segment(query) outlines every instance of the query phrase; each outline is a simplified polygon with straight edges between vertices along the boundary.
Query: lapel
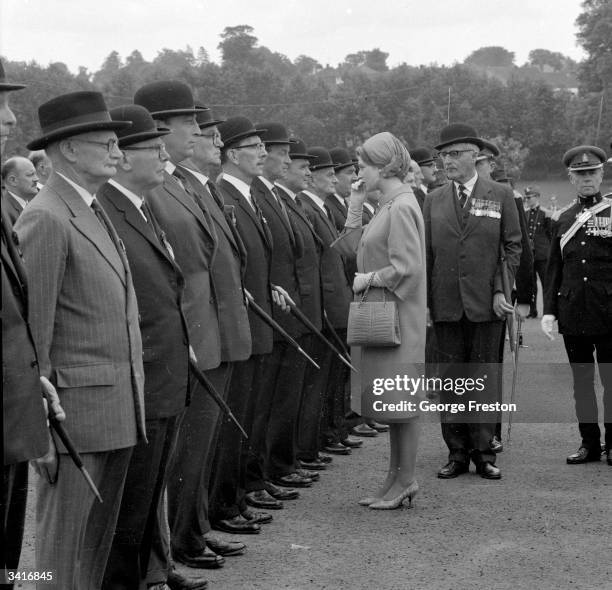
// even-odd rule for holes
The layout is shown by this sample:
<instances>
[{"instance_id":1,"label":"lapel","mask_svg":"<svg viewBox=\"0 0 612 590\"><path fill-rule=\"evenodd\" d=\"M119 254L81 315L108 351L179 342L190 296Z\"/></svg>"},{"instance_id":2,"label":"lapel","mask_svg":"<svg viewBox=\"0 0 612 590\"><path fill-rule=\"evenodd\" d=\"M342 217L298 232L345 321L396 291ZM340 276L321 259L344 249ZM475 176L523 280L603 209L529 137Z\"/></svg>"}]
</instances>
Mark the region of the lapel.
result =
<instances>
[{"instance_id":1,"label":"lapel","mask_svg":"<svg viewBox=\"0 0 612 590\"><path fill-rule=\"evenodd\" d=\"M105 184L100 191L103 196L123 215L125 222L131 226L139 233L160 253L170 262L174 265L174 263L166 250L160 243L154 232L151 221L147 223L132 202L116 188L109 184Z\"/></svg>"},{"instance_id":2,"label":"lapel","mask_svg":"<svg viewBox=\"0 0 612 590\"><path fill-rule=\"evenodd\" d=\"M443 187L440 196L440 210L441 214L456 235L460 234L461 230L455 202L456 198L454 189L453 182L450 182Z\"/></svg>"},{"instance_id":3,"label":"lapel","mask_svg":"<svg viewBox=\"0 0 612 590\"><path fill-rule=\"evenodd\" d=\"M45 186L56 194L66 205L72 214L70 221L80 233L92 243L121 279L122 283L126 285L126 268L122 259L110 236L98 219L93 211L74 188L60 176L53 173Z\"/></svg>"},{"instance_id":4,"label":"lapel","mask_svg":"<svg viewBox=\"0 0 612 590\"><path fill-rule=\"evenodd\" d=\"M11 226L10 220L3 210L1 214L2 231L3 237L1 247L1 255L2 263L5 268L14 278L14 282L19 288L24 305L28 303L26 294L27 290L26 274L17 244L13 241L16 235Z\"/></svg>"},{"instance_id":5,"label":"lapel","mask_svg":"<svg viewBox=\"0 0 612 590\"><path fill-rule=\"evenodd\" d=\"M288 224L275 197L259 178L257 176L253 182L251 189L256 192L258 197L265 201L272 210L286 230L295 249L293 230Z\"/></svg>"},{"instance_id":6,"label":"lapel","mask_svg":"<svg viewBox=\"0 0 612 590\"><path fill-rule=\"evenodd\" d=\"M6 212L11 223L13 226L17 219L22 212L23 208L11 194L7 191L2 193L2 207Z\"/></svg>"},{"instance_id":7,"label":"lapel","mask_svg":"<svg viewBox=\"0 0 612 590\"><path fill-rule=\"evenodd\" d=\"M298 197L309 206L314 213L327 228L329 233L331 234L331 238L329 243L338 237L338 233L335 227L329 218L323 210L305 193L301 192ZM324 236L319 236L322 238Z\"/></svg>"},{"instance_id":8,"label":"lapel","mask_svg":"<svg viewBox=\"0 0 612 590\"><path fill-rule=\"evenodd\" d=\"M325 247L323 242L316 232L310 220L300 205L295 201L291 197L283 188L277 185L277 188L282 199L286 206L307 225L315 241L322 247Z\"/></svg>"},{"instance_id":9,"label":"lapel","mask_svg":"<svg viewBox=\"0 0 612 590\"><path fill-rule=\"evenodd\" d=\"M208 187L205 187L197 177L191 173L189 169L182 166L180 166L181 171L190 183L193 190L199 193L205 201L208 210L211 217L224 234L234 249L240 254L240 250L235 240L224 214L218 206L214 198L209 192Z\"/></svg>"},{"instance_id":10,"label":"lapel","mask_svg":"<svg viewBox=\"0 0 612 590\"><path fill-rule=\"evenodd\" d=\"M175 199L195 216L204 231L209 237L213 243L216 243L216 238L211 232L212 228L210 228L202 211L200 208L181 186L177 180L170 174L166 171L164 171L164 177L163 188Z\"/></svg>"}]
</instances>

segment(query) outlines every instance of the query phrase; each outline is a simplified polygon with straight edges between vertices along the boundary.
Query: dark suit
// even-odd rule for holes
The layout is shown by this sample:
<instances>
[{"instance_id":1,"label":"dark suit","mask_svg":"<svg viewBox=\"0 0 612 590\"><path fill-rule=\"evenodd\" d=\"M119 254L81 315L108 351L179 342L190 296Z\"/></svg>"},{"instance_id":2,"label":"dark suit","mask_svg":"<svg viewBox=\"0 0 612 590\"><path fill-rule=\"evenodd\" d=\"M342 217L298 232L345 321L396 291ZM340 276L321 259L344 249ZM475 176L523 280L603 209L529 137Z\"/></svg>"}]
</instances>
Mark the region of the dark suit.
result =
<instances>
[{"instance_id":1,"label":"dark suit","mask_svg":"<svg viewBox=\"0 0 612 590\"><path fill-rule=\"evenodd\" d=\"M7 191L3 191L1 197L1 206L9 221L11 226L14 225L17 220L23 209L22 205Z\"/></svg>"},{"instance_id":2,"label":"dark suit","mask_svg":"<svg viewBox=\"0 0 612 590\"><path fill-rule=\"evenodd\" d=\"M221 415L217 405L208 394L204 393L194 398L181 427L176 458L168 490L169 519L172 532L172 545L175 550L187 555L199 554L205 547L203 536L210 531L209 512L209 487L212 475L212 468L221 428ZM207 376L222 396L226 399L234 363L248 359L251 349L251 339L247 312L242 291L242 269L245 263L244 247L226 215L221 197L218 203L211 191L211 185L204 186L199 178L187 168L181 166L180 170L213 222L218 243L211 269L211 278L218 305L221 346L221 366L206 372Z\"/></svg>"},{"instance_id":3,"label":"dark suit","mask_svg":"<svg viewBox=\"0 0 612 590\"><path fill-rule=\"evenodd\" d=\"M527 229L532 253L534 261L533 284L533 294L530 311L532 315L537 315L537 278L539 277L542 286L543 294L546 290L546 267L550 246L552 231L552 219L538 206L532 208L526 213Z\"/></svg>"},{"instance_id":4,"label":"dark suit","mask_svg":"<svg viewBox=\"0 0 612 590\"><path fill-rule=\"evenodd\" d=\"M48 448L48 433L43 406L36 351L28 322L27 287L26 271L17 246L14 241L10 221L3 207L1 219L2 331L2 389L3 411L3 440L4 458L2 504L2 559L0 569L17 569L22 546L28 484L28 461L44 455ZM5 580L0 576L0 585Z\"/></svg>"},{"instance_id":5,"label":"dark suit","mask_svg":"<svg viewBox=\"0 0 612 590\"><path fill-rule=\"evenodd\" d=\"M329 211L333 224L339 234L343 231L346 218L348 213L348 209L344 201L341 203L337 195L331 195L325 199L325 203Z\"/></svg>"},{"instance_id":6,"label":"dark suit","mask_svg":"<svg viewBox=\"0 0 612 590\"><path fill-rule=\"evenodd\" d=\"M135 447L128 471L116 530L105 574L103 589L135 588L144 579L151 549L158 549L160 530L157 513L167 474L167 467L171 458L169 451L189 395L189 354L186 322L181 307L184 279L181 271L161 240L159 228L154 218L145 220L134 204L116 187L107 182L97 193L97 197L107 213L124 244L131 269L138 303L145 376L145 406L148 444L141 443ZM163 561L158 550L155 557Z\"/></svg>"},{"instance_id":7,"label":"dark suit","mask_svg":"<svg viewBox=\"0 0 612 590\"><path fill-rule=\"evenodd\" d=\"M593 216L581 226L561 249L561 239L570 229L583 208L583 204L579 201L562 213L553 228L547 271L547 282L544 301L544 314L554 315L558 321L559 331L563 336L573 375L573 387L576 410L583 446L594 452L599 448L601 434L598 423L598 414L594 383L594 352L596 356L604 393L603 399L606 449L612 449L612 235L597 235L598 227L612 232L612 209L610 204L594 216L600 225L596 227ZM602 199L599 194L595 201Z\"/></svg>"},{"instance_id":8,"label":"dark suit","mask_svg":"<svg viewBox=\"0 0 612 590\"><path fill-rule=\"evenodd\" d=\"M145 436L144 415L142 349L136 300L127 259L109 219L101 212L104 225L73 186L55 171L42 190L23 212L15 226L22 244L28 273L32 332L38 349L41 372L55 384L66 415L65 426L105 501L98 503L84 481L80 472L65 455L60 461L57 484L51 485L41 477L38 486L37 568L55 571L53 586L63 589L100 587L112 540L126 474L133 446ZM62 539L62 543L49 543L47 539ZM58 442L60 453L65 451Z\"/></svg>"},{"instance_id":9,"label":"dark suit","mask_svg":"<svg viewBox=\"0 0 612 590\"><path fill-rule=\"evenodd\" d=\"M270 260L272 248L272 237L258 209L254 209L240 192L223 177L217 184L225 205L233 207L235 227L247 253L247 261L243 279L244 286L267 313L272 314L270 283ZM213 467L213 473L210 489L210 517L212 521L235 517L246 508L245 499L246 471L249 445L241 442L240 432L227 421L222 427ZM235 364L229 386L228 403L248 434L252 434L254 417L262 388L262 375L265 356L272 351L273 343L272 329L249 310L248 315L251 337L252 355L249 359Z\"/></svg>"},{"instance_id":10,"label":"dark suit","mask_svg":"<svg viewBox=\"0 0 612 590\"><path fill-rule=\"evenodd\" d=\"M504 249L509 268L511 285L520 260L521 244L521 233L517 209L511 188L479 177L473 187L468 206L461 208L452 182L428 194L424 209L426 234L428 283L428 303L434 324L438 361L449 365L444 377L466 377L465 363L474 363L469 378L489 372L488 385L475 401L495 401L499 395L497 374L502 323L494 314L492 305L494 293L503 291L500 263L500 243ZM495 461L495 455L490 451L489 443L494 433L494 424L485 422L485 417L475 414L449 414L442 415L442 432L449 450L449 459L461 462L469 462L469 453L472 449L474 461ZM457 402L454 392L443 392L443 401Z\"/></svg>"}]
</instances>

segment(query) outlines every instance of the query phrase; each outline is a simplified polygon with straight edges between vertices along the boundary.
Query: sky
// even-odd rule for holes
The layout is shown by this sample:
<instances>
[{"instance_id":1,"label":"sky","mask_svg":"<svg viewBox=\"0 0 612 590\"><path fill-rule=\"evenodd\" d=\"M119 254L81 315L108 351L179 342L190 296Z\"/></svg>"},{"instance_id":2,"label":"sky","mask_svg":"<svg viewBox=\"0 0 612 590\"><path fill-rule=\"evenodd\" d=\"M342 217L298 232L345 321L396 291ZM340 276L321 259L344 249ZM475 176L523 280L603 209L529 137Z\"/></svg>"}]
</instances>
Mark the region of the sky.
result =
<instances>
[{"instance_id":1,"label":"sky","mask_svg":"<svg viewBox=\"0 0 612 590\"><path fill-rule=\"evenodd\" d=\"M387 63L392 66L405 62L411 65L431 64L448 65L462 61L474 50L484 46L500 45L515 53L515 64L523 65L531 49L546 48L580 60L585 56L576 43L574 22L581 11L580 0L308 0L83 0L0 0L0 54L11 60L36 61L43 65L56 61L64 62L75 73L81 65L95 72L113 49L124 58L137 48L147 60L152 60L161 48L185 49L188 44L195 52L203 45L213 61L219 61L218 42L225 26L251 25L260 44L294 59L301 54L313 57L323 65L336 66L348 54L377 47L390 54Z\"/></svg>"}]
</instances>

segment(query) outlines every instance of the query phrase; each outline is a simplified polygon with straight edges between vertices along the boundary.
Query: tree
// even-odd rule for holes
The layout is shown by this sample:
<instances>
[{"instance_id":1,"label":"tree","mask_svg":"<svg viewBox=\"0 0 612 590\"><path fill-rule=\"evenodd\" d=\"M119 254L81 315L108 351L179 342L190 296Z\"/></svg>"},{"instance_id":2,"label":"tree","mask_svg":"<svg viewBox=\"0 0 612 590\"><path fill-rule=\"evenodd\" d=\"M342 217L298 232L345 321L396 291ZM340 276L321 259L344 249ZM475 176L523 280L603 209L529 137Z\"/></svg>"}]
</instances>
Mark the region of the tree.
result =
<instances>
[{"instance_id":1,"label":"tree","mask_svg":"<svg viewBox=\"0 0 612 590\"><path fill-rule=\"evenodd\" d=\"M220 36L222 40L218 45L218 49L221 51L223 63L251 63L251 55L259 40L253 35L254 29L248 25L237 25L239 26L226 27Z\"/></svg>"},{"instance_id":2,"label":"tree","mask_svg":"<svg viewBox=\"0 0 612 590\"><path fill-rule=\"evenodd\" d=\"M565 56L559 52L555 52L545 49L535 49L529 52L528 59L530 65L537 67L541 69L545 66L550 66L553 70L558 71L564 68L566 61Z\"/></svg>"},{"instance_id":3,"label":"tree","mask_svg":"<svg viewBox=\"0 0 612 590\"><path fill-rule=\"evenodd\" d=\"M577 40L587 53L587 58L579 65L579 78L585 91L598 92L612 87L612 2L608 0L584 0L582 4L583 12L577 17L576 24L578 28Z\"/></svg>"},{"instance_id":4,"label":"tree","mask_svg":"<svg viewBox=\"0 0 612 590\"><path fill-rule=\"evenodd\" d=\"M388 67L386 63L389 54L380 50L379 48L374 48L376 49L360 51L356 53L349 54L345 57L344 64L350 67L354 67L365 66L377 71L387 71Z\"/></svg>"},{"instance_id":5,"label":"tree","mask_svg":"<svg viewBox=\"0 0 612 590\"><path fill-rule=\"evenodd\" d=\"M294 64L300 74L305 75L310 75L314 74L322 69L322 65L316 60L308 56L304 55L300 55L295 59Z\"/></svg>"},{"instance_id":6,"label":"tree","mask_svg":"<svg viewBox=\"0 0 612 590\"><path fill-rule=\"evenodd\" d=\"M500 46L486 46L478 49L474 51L465 59L464 63L485 67L491 67L512 66L514 63L515 54Z\"/></svg>"}]
</instances>

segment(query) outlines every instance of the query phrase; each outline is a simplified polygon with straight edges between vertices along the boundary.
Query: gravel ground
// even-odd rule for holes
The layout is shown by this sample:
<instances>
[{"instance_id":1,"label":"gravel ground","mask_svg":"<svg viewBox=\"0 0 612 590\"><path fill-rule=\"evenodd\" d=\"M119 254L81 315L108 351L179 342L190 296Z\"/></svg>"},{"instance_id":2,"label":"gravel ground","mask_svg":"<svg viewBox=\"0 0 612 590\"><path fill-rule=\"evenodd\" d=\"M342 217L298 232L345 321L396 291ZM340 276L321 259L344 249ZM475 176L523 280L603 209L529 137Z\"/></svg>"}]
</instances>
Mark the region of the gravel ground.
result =
<instances>
[{"instance_id":1,"label":"gravel ground","mask_svg":"<svg viewBox=\"0 0 612 590\"><path fill-rule=\"evenodd\" d=\"M420 491L411 509L406 507L393 511L375 511L357 505L357 500L372 491L384 477L388 451L388 434L365 440L364 446L347 457L337 457L313 488L304 490L300 500L285 503L285 510L273 512L274 520L257 536L243 536L249 548L243 556L227 558L224 569L203 571L213 590L303 590L310 589L439 590L510 589L543 590L612 590L612 469L603 462L576 466L566 466L565 456L579 447L567 372L548 370L542 363L565 362L561 338L549 344L539 331L539 321L529 319L525 326L525 340L529 347L520 350L523 363L534 367L520 383L517 404L529 403L539 423L514 422L511 441L497 460L504 477L499 481L486 481L472 472L453 480L438 480L435 471L446 462L446 449L437 423L423 423L417 471ZM22 567L33 568L33 515L30 507ZM551 423L540 417L548 412L562 423ZM189 576L192 570L180 568Z\"/></svg>"}]
</instances>

